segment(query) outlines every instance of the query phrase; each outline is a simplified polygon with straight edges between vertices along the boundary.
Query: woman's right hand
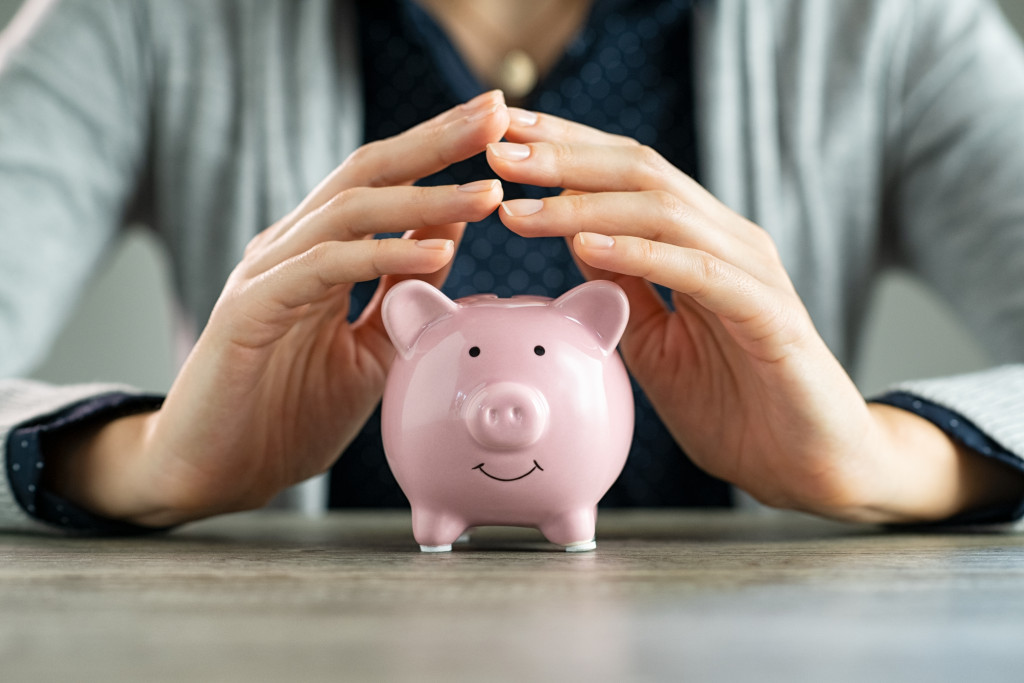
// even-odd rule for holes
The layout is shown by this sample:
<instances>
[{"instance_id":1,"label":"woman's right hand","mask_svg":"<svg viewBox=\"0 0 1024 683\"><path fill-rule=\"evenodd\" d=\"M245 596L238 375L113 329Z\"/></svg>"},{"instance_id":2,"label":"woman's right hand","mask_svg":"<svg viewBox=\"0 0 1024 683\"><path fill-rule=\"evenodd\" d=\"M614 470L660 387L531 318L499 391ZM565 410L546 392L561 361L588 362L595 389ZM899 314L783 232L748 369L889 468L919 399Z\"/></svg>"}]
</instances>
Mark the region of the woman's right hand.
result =
<instances>
[{"instance_id":1,"label":"woman's right hand","mask_svg":"<svg viewBox=\"0 0 1024 683\"><path fill-rule=\"evenodd\" d=\"M394 351L380 320L379 303L389 287L403 277L420 277L439 286L445 277L466 222L480 220L495 210L502 198L500 182L483 180L463 186L415 187L415 181L480 152L503 136L510 120L500 92L491 91L397 136L360 147L292 212L254 238L228 280L207 325L158 412L118 420L63 440L47 464L46 484L57 493L98 514L152 526L170 525L215 514L259 507L283 489L328 469L366 421L380 398ZM352 283L382 277L372 301L356 322L348 323ZM404 232L405 239L371 239L375 233Z\"/></svg>"}]
</instances>

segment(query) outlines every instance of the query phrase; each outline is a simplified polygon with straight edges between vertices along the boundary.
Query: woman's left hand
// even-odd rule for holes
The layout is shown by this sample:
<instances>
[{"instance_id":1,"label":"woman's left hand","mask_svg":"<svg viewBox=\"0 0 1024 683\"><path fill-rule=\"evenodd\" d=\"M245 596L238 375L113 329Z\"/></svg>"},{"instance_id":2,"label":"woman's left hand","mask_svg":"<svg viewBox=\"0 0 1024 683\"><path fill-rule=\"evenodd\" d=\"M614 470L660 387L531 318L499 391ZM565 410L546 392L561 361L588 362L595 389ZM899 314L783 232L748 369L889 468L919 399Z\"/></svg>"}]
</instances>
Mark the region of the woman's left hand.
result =
<instances>
[{"instance_id":1,"label":"woman's left hand","mask_svg":"<svg viewBox=\"0 0 1024 683\"><path fill-rule=\"evenodd\" d=\"M986 469L987 461L957 447L931 423L898 409L868 404L817 332L782 263L772 239L764 229L737 214L647 146L551 116L510 109L512 120L505 142L488 145L489 165L506 181L565 189L558 197L505 201L498 213L506 226L522 236L565 236L586 278L609 278L623 287L631 304L631 317L620 347L624 360L680 446L704 470L736 485L767 504L844 519L883 522L941 519L976 504L987 495L986 482L965 474L965 464ZM672 309L666 306L651 282L672 289Z\"/></svg>"}]
</instances>

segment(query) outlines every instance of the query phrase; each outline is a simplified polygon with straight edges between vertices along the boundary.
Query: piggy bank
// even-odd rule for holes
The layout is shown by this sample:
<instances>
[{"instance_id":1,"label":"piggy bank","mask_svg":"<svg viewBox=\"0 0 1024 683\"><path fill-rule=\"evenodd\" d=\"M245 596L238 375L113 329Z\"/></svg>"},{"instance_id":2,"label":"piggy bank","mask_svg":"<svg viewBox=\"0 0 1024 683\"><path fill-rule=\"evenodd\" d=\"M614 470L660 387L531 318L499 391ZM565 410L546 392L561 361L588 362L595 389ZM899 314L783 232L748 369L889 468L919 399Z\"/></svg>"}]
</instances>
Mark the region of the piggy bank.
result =
<instances>
[{"instance_id":1,"label":"piggy bank","mask_svg":"<svg viewBox=\"0 0 1024 683\"><path fill-rule=\"evenodd\" d=\"M398 352L385 386L382 407L382 436L388 463L412 507L413 535L424 552L450 551L452 543L472 527L489 525L535 527L550 541L574 552L595 549L596 505L621 472L631 444L634 414L631 384L616 347L628 319L628 302L622 289L610 281L591 281L553 299L523 295L502 300L494 295L479 295L452 301L435 288L417 279L395 284L382 303L383 323Z\"/></svg>"}]
</instances>

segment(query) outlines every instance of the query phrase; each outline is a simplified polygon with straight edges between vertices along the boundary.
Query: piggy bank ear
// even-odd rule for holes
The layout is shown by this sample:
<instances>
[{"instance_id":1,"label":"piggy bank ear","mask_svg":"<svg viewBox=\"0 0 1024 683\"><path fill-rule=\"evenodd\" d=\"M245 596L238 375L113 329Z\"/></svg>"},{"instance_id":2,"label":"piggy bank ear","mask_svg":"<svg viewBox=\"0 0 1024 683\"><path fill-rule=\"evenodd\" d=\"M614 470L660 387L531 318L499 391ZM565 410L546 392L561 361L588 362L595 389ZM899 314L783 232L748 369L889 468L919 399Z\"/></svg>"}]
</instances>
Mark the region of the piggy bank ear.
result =
<instances>
[{"instance_id":1,"label":"piggy bank ear","mask_svg":"<svg viewBox=\"0 0 1024 683\"><path fill-rule=\"evenodd\" d=\"M623 290L613 282L606 280L594 280L575 287L554 301L551 305L569 318L578 322L594 332L600 347L606 354L614 350L625 329L629 315L628 300Z\"/></svg>"},{"instance_id":2,"label":"piggy bank ear","mask_svg":"<svg viewBox=\"0 0 1024 683\"><path fill-rule=\"evenodd\" d=\"M396 349L405 358L410 357L416 342L425 329L435 322L454 313L459 306L434 287L420 280L410 279L401 282L393 286L386 295L382 303L381 312L385 328Z\"/></svg>"}]
</instances>

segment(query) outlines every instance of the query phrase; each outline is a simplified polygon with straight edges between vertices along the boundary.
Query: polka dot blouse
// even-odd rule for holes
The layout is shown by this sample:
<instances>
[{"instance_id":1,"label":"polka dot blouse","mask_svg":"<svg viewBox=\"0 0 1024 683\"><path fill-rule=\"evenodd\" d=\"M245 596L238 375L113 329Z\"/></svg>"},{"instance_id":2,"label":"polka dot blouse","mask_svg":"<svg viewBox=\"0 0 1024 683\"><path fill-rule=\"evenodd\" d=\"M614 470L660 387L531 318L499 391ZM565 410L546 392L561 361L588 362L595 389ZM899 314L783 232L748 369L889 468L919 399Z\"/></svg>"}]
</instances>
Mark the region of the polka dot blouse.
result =
<instances>
[{"instance_id":1,"label":"polka dot blouse","mask_svg":"<svg viewBox=\"0 0 1024 683\"><path fill-rule=\"evenodd\" d=\"M692 21L690 0L596 0L583 28L569 44L565 54L522 106L570 119L650 145L679 168L697 177L690 50ZM367 141L395 135L490 88L471 73L440 27L412 0L359 2ZM583 281L562 238L524 238L512 233L493 215L468 228L443 291L453 298L489 291L503 297L527 294L555 297ZM729 506L730 488L696 469L678 448L643 394L636 388L635 437L625 471L603 502L608 505L685 506ZM331 506L404 505L405 500L386 465L380 440L379 414L374 416L333 470ZM457 184L495 176L482 154L425 179L422 184ZM539 198L559 193L560 189L503 184L506 198ZM356 288L356 316L377 284L369 282Z\"/></svg>"}]
</instances>

